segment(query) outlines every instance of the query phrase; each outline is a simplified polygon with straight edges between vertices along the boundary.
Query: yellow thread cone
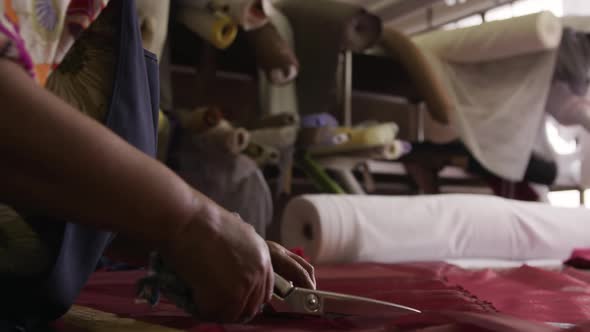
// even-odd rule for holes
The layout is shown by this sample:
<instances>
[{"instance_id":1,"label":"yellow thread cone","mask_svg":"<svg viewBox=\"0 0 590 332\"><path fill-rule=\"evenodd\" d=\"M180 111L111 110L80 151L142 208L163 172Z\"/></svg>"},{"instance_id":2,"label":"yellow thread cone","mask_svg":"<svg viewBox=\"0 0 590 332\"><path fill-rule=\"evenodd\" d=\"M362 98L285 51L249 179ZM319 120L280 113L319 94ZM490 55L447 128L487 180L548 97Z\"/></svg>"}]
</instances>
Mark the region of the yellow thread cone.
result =
<instances>
[{"instance_id":1,"label":"yellow thread cone","mask_svg":"<svg viewBox=\"0 0 590 332\"><path fill-rule=\"evenodd\" d=\"M206 10L196 9L187 7L183 7L179 12L178 20L182 23L189 29L219 49L225 49L231 45L236 39L238 31L238 27L230 17L224 14L218 13L212 13Z\"/></svg>"}]
</instances>

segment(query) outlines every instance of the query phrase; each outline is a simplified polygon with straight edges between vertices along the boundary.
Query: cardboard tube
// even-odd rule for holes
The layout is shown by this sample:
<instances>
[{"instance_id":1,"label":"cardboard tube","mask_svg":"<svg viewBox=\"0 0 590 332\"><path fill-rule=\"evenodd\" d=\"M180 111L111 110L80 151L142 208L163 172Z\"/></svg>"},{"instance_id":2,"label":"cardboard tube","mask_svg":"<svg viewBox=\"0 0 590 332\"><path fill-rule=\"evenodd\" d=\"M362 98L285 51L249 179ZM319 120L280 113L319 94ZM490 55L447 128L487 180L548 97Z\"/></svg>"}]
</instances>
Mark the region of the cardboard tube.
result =
<instances>
[{"instance_id":1,"label":"cardboard tube","mask_svg":"<svg viewBox=\"0 0 590 332\"><path fill-rule=\"evenodd\" d=\"M236 39L238 30L237 26L228 15L219 13L215 13L205 10L188 7L184 7L179 12L178 17L179 21L192 31L219 49L225 49L231 45Z\"/></svg>"}]
</instances>

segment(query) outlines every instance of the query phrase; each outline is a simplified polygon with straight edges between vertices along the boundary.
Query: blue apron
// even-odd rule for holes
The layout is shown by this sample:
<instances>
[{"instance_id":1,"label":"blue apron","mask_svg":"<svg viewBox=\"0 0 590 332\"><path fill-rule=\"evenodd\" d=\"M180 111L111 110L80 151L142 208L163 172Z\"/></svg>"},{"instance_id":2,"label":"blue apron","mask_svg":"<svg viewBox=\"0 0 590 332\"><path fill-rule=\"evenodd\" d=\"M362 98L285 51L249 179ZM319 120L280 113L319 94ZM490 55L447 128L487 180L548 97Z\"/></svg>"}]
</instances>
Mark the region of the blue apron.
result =
<instances>
[{"instance_id":1,"label":"blue apron","mask_svg":"<svg viewBox=\"0 0 590 332\"><path fill-rule=\"evenodd\" d=\"M0 330L5 331L4 327L19 331L15 326L22 326L25 331L27 327L56 319L66 313L95 269L104 251L114 236L114 234L79 225L45 220L27 220L39 233L49 226L63 228L63 236L57 259L51 271L40 280L20 280L4 281L0 279ZM120 7L119 44L113 90L105 125L129 143L150 156L155 156L157 139L157 127L159 104L159 83L157 57L143 49L134 0L111 0L109 6L114 5Z\"/></svg>"}]
</instances>

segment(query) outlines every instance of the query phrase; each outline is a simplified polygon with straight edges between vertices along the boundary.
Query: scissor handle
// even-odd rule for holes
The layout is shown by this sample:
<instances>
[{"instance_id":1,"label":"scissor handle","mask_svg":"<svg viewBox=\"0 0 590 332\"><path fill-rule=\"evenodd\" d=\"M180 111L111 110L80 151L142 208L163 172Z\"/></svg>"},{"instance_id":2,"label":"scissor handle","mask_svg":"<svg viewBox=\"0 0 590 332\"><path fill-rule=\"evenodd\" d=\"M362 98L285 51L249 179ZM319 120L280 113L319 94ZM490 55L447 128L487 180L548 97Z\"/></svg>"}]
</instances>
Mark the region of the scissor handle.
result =
<instances>
[{"instance_id":1,"label":"scissor handle","mask_svg":"<svg viewBox=\"0 0 590 332\"><path fill-rule=\"evenodd\" d=\"M276 273L274 273L274 287L275 293L279 296L285 298L283 297L289 296L288 295L294 287L292 283L288 281Z\"/></svg>"}]
</instances>

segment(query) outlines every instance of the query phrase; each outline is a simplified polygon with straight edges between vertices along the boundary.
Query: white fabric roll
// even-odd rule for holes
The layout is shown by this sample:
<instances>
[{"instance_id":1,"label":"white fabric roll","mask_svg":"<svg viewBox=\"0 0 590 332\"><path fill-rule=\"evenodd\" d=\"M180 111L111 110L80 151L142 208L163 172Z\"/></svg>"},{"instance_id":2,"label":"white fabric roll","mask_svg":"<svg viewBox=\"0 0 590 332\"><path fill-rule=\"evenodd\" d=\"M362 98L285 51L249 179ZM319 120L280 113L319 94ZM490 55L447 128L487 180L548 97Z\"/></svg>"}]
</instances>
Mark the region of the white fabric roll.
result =
<instances>
[{"instance_id":1,"label":"white fabric roll","mask_svg":"<svg viewBox=\"0 0 590 332\"><path fill-rule=\"evenodd\" d=\"M289 248L302 247L315 264L366 262L390 263L420 261L447 261L471 259L484 260L504 260L524 262L534 260L566 260L575 248L590 247L590 211L582 208L574 209L552 207L541 203L518 202L491 196L468 195L402 196L307 195L293 199L285 209L281 230L282 244Z\"/></svg>"},{"instance_id":2,"label":"white fabric roll","mask_svg":"<svg viewBox=\"0 0 590 332\"><path fill-rule=\"evenodd\" d=\"M419 46L429 50L438 56L448 61L462 63L476 63L507 58L519 55L527 54L545 50L557 48L560 42L563 28L561 21L550 12L546 11L510 19L490 22L477 26L453 30L442 30L417 36L413 40Z\"/></svg>"}]
</instances>

